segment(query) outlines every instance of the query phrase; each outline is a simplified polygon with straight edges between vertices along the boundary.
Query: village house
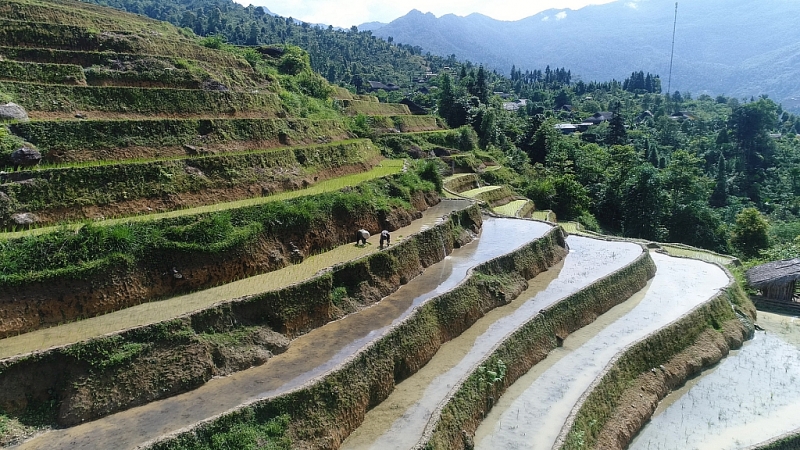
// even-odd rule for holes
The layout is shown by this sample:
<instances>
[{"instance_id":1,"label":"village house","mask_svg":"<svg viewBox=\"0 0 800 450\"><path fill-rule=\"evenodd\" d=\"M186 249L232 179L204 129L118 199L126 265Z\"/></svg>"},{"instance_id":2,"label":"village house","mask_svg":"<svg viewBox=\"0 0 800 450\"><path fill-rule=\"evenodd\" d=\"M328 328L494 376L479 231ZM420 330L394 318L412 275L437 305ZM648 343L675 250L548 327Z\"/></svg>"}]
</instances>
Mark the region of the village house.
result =
<instances>
[{"instance_id":1,"label":"village house","mask_svg":"<svg viewBox=\"0 0 800 450\"><path fill-rule=\"evenodd\" d=\"M588 123L592 125L596 125L610 120L613 118L614 114L615 113L606 111L607 112L597 112L588 118L584 119L584 123Z\"/></svg>"},{"instance_id":2,"label":"village house","mask_svg":"<svg viewBox=\"0 0 800 450\"><path fill-rule=\"evenodd\" d=\"M385 84L381 82L375 81L368 81L370 87L370 91L382 90L391 91L396 91L400 89L397 85L390 83Z\"/></svg>"},{"instance_id":3,"label":"village house","mask_svg":"<svg viewBox=\"0 0 800 450\"><path fill-rule=\"evenodd\" d=\"M748 285L754 289L761 291L762 296L772 300L793 301L795 296L797 279L800 279L800 257L788 260L775 261L754 267L746 272L746 277Z\"/></svg>"}]
</instances>

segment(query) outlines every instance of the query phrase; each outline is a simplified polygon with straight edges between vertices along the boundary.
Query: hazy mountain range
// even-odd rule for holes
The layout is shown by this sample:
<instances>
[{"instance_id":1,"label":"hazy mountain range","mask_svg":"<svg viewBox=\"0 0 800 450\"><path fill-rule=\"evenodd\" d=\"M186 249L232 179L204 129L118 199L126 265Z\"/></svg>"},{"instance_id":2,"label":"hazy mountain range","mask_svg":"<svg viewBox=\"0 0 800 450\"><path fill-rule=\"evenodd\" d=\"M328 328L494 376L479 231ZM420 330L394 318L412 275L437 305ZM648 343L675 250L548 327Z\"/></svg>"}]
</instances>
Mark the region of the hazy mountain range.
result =
<instances>
[{"instance_id":1,"label":"hazy mountain range","mask_svg":"<svg viewBox=\"0 0 800 450\"><path fill-rule=\"evenodd\" d=\"M392 36L395 42L416 45L431 53L445 56L452 54L507 74L513 65L524 70L564 67L572 71L573 76L588 81L622 80L635 70L656 73L662 77L663 90L667 91L675 5L673 0L621 0L612 3L573 10L549 10L518 21L500 21L478 14L461 17L450 14L439 18L415 10L387 24L373 23L360 25L359 30L372 30L374 35L385 38ZM765 93L788 109L800 110L800 28L797 24L800 13L800 0L691 0L678 3L678 10L671 89L696 95L703 93L747 98Z\"/></svg>"}]
</instances>

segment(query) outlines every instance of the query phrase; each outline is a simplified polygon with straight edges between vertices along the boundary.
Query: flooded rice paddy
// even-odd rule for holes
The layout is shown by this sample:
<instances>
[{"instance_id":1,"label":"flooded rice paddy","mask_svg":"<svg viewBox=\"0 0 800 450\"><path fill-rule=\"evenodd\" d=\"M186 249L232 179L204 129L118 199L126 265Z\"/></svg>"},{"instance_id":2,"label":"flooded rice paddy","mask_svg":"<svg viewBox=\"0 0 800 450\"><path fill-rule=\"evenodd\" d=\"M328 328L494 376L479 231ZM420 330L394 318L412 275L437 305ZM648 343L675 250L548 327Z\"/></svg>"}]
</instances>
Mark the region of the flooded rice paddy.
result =
<instances>
[{"instance_id":1,"label":"flooded rice paddy","mask_svg":"<svg viewBox=\"0 0 800 450\"><path fill-rule=\"evenodd\" d=\"M460 336L445 344L425 367L398 385L393 393L383 402L368 413L362 426L351 434L343 445L342 449L409 449L417 443L433 411L444 399L456 383L469 372L509 334L560 299L585 287L594 281L630 263L643 252L637 244L603 241L570 235L567 241L571 251L562 263L541 274L531 281L529 288L510 304L491 311Z\"/></svg>"},{"instance_id":2,"label":"flooded rice paddy","mask_svg":"<svg viewBox=\"0 0 800 450\"><path fill-rule=\"evenodd\" d=\"M68 344L122 330L171 319L212 305L219 302L278 289L306 280L321 270L346 261L357 259L378 251L379 238L377 234L368 240L369 245L363 247L347 244L317 255L310 256L301 263L271 272L208 289L159 301L145 303L100 316L35 331L0 340L0 359ZM465 208L472 203L462 200L445 200L423 212L423 217L410 225L392 232L396 241L430 227L441 221L443 217L455 211Z\"/></svg>"},{"instance_id":3,"label":"flooded rice paddy","mask_svg":"<svg viewBox=\"0 0 800 450\"><path fill-rule=\"evenodd\" d=\"M735 258L700 249L696 249L667 244L660 244L661 247L671 255L688 257L705 261L717 263L724 265L728 265L732 263Z\"/></svg>"},{"instance_id":4,"label":"flooded rice paddy","mask_svg":"<svg viewBox=\"0 0 800 450\"><path fill-rule=\"evenodd\" d=\"M551 226L538 222L509 219L486 219L481 235L475 242L455 251L443 261L429 267L423 273L377 304L339 320L328 324L294 340L287 351L270 359L266 364L236 373L228 377L214 379L192 391L115 414L99 420L63 430L52 431L24 444L21 448L50 449L131 448L165 434L196 423L247 402L277 395L298 387L310 380L335 368L368 343L385 334L393 324L410 314L416 307L431 298L451 289L465 279L468 270L478 264L511 251L547 232Z\"/></svg>"},{"instance_id":5,"label":"flooded rice paddy","mask_svg":"<svg viewBox=\"0 0 800 450\"><path fill-rule=\"evenodd\" d=\"M630 344L643 338L648 334L670 323L713 296L729 282L726 273L717 266L694 260L682 259L651 253L658 269L654 279L640 294L642 299L628 312L589 338L570 335L564 342L564 349L557 353L553 352L544 362L546 369L541 371L535 369L532 377L524 377L517 381L501 399L478 429L475 438L475 449L548 449L552 448L569 414L581 396L616 354ZM570 340L574 338L586 340L578 346ZM557 362L548 362L552 355L557 358Z\"/></svg>"},{"instance_id":6,"label":"flooded rice paddy","mask_svg":"<svg viewBox=\"0 0 800 450\"><path fill-rule=\"evenodd\" d=\"M630 448L636 450L681 449L740 449L766 441L772 438L800 428L800 321L796 318L760 312L758 322L766 331L757 331L753 340L746 342L740 350L732 352L727 358L664 399L651 420L633 441Z\"/></svg>"}]
</instances>

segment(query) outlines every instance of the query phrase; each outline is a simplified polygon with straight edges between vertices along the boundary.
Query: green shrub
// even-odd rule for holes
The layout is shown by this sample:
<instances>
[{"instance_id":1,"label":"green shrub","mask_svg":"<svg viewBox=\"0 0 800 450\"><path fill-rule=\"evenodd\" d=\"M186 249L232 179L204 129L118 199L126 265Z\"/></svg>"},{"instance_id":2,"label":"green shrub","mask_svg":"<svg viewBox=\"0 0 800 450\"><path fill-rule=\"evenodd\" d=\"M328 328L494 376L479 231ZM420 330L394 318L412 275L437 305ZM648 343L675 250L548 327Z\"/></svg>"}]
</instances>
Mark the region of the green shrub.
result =
<instances>
[{"instance_id":1,"label":"green shrub","mask_svg":"<svg viewBox=\"0 0 800 450\"><path fill-rule=\"evenodd\" d=\"M9 131L8 127L4 125L0 125L0 166L8 166L12 165L10 157L12 153L23 145L24 141L20 138L14 135Z\"/></svg>"},{"instance_id":2,"label":"green shrub","mask_svg":"<svg viewBox=\"0 0 800 450\"><path fill-rule=\"evenodd\" d=\"M745 256L750 257L756 257L760 251L770 247L768 234L769 224L759 211L755 208L746 208L736 216L736 220L731 241L734 247Z\"/></svg>"},{"instance_id":3,"label":"green shrub","mask_svg":"<svg viewBox=\"0 0 800 450\"><path fill-rule=\"evenodd\" d=\"M0 91L4 91L15 98L18 103L29 111L97 111L170 114L193 114L206 113L227 114L244 111L272 112L276 114L283 111L277 97L271 93L258 93L227 91L215 91L157 88L45 85L28 83L0 82Z\"/></svg>"},{"instance_id":4,"label":"green shrub","mask_svg":"<svg viewBox=\"0 0 800 450\"><path fill-rule=\"evenodd\" d=\"M443 188L443 181L439 166L436 162L432 161L427 161L422 167L419 171L419 175L421 179L428 181L434 184L435 188L437 192L441 192Z\"/></svg>"},{"instance_id":5,"label":"green shrub","mask_svg":"<svg viewBox=\"0 0 800 450\"><path fill-rule=\"evenodd\" d=\"M199 145L236 141L273 141L288 140L294 142L301 142L325 136L333 140L338 136L346 135L346 131L340 117L333 121L324 117L311 120L301 119L272 119L268 118L238 119L165 119L143 120L94 120L72 121L35 121L11 124L8 129L14 134L32 143L44 154L61 149L61 160L72 160L69 150L76 150L83 154L84 160L99 159L86 156L86 149L111 149L137 146L154 148L192 143ZM313 110L306 104L306 111L311 114ZM198 143L198 136L203 136L202 141Z\"/></svg>"},{"instance_id":6,"label":"green shrub","mask_svg":"<svg viewBox=\"0 0 800 450\"><path fill-rule=\"evenodd\" d=\"M200 44L205 47L213 49L219 50L223 48L223 46L226 42L224 37L220 35L215 35L213 36L209 36L205 37L200 40Z\"/></svg>"},{"instance_id":7,"label":"green shrub","mask_svg":"<svg viewBox=\"0 0 800 450\"><path fill-rule=\"evenodd\" d=\"M281 74L290 75L297 75L303 72L311 70L309 55L302 49L295 46L289 45L284 48L284 52L279 61L277 67Z\"/></svg>"}]
</instances>

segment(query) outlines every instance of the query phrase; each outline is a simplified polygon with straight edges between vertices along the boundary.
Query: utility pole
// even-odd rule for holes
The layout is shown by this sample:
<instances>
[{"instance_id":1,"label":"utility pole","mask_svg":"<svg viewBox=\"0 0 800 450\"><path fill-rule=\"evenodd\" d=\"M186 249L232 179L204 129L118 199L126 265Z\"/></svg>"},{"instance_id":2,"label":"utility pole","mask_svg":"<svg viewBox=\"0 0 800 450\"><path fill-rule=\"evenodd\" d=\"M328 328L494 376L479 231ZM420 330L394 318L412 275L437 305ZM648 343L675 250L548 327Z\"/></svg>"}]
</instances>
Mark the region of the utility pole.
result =
<instances>
[{"instance_id":1,"label":"utility pole","mask_svg":"<svg viewBox=\"0 0 800 450\"><path fill-rule=\"evenodd\" d=\"M671 94L671 82L673 63L674 52L675 40L676 29L678 6L678 1L675 4L675 9L673 29L672 43L670 63L669 69L668 84L668 88L667 95Z\"/></svg>"}]
</instances>

